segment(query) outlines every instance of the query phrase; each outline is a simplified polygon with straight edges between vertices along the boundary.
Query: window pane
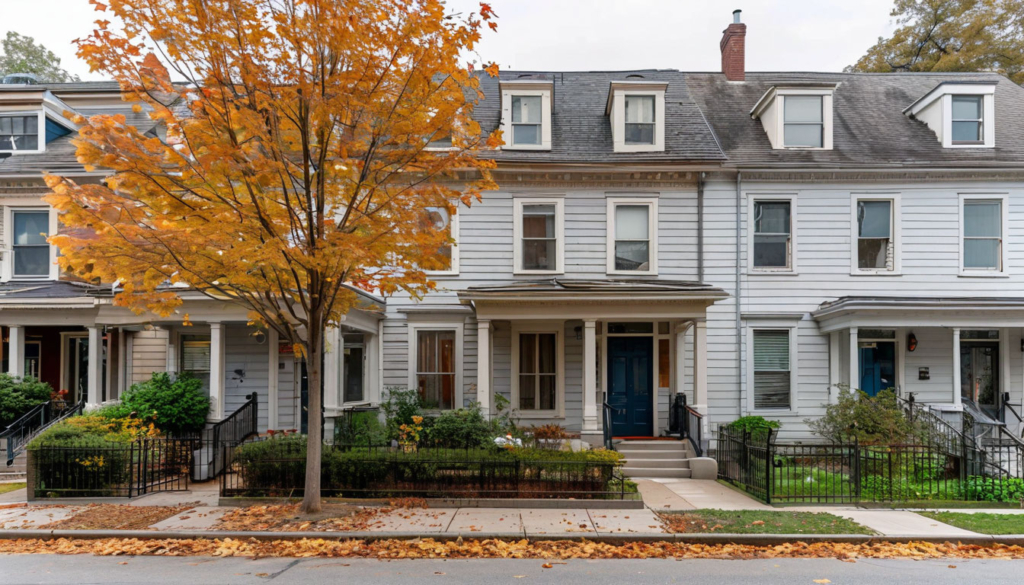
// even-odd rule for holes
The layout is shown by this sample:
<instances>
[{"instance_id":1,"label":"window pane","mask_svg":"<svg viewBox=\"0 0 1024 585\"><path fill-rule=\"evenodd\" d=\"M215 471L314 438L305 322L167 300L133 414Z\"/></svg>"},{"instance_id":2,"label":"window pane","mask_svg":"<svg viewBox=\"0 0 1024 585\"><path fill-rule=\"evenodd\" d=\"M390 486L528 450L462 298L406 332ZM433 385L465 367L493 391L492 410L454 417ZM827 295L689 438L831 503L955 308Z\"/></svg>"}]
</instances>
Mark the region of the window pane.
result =
<instances>
[{"instance_id":1,"label":"window pane","mask_svg":"<svg viewBox=\"0 0 1024 585\"><path fill-rule=\"evenodd\" d=\"M977 202L968 200L964 205L964 234L968 237L1001 237L1001 202L983 201Z\"/></svg>"},{"instance_id":2,"label":"window pane","mask_svg":"<svg viewBox=\"0 0 1024 585\"><path fill-rule=\"evenodd\" d=\"M537 349L537 338L536 334L520 334L519 339L520 348L519 349L519 373L534 373L538 370L536 369Z\"/></svg>"},{"instance_id":3,"label":"window pane","mask_svg":"<svg viewBox=\"0 0 1024 585\"><path fill-rule=\"evenodd\" d=\"M12 134L13 120L15 118L9 117L0 117L0 135L8 135Z\"/></svg>"},{"instance_id":4,"label":"window pane","mask_svg":"<svg viewBox=\"0 0 1024 585\"><path fill-rule=\"evenodd\" d=\"M39 247L36 246L32 247L19 247L14 250L14 276L45 276L49 274L49 259L50 253L48 246Z\"/></svg>"},{"instance_id":5,"label":"window pane","mask_svg":"<svg viewBox=\"0 0 1024 585\"><path fill-rule=\"evenodd\" d=\"M982 135L982 122L960 121L954 121L952 124L952 140L955 142L975 142L983 140Z\"/></svg>"},{"instance_id":6,"label":"window pane","mask_svg":"<svg viewBox=\"0 0 1024 585\"><path fill-rule=\"evenodd\" d=\"M424 406L430 409L450 409L454 407L454 374L419 374L417 378L417 389Z\"/></svg>"},{"instance_id":7,"label":"window pane","mask_svg":"<svg viewBox=\"0 0 1024 585\"><path fill-rule=\"evenodd\" d=\"M542 120L541 116L542 98L539 96L512 96L512 120L513 124L541 124Z\"/></svg>"},{"instance_id":8,"label":"window pane","mask_svg":"<svg viewBox=\"0 0 1024 585\"><path fill-rule=\"evenodd\" d=\"M541 125L513 125L513 144L528 144L537 145L541 144Z\"/></svg>"},{"instance_id":9,"label":"window pane","mask_svg":"<svg viewBox=\"0 0 1024 585\"><path fill-rule=\"evenodd\" d=\"M755 235L754 240L754 267L768 267L785 268L789 266L788 257L789 239L789 235Z\"/></svg>"},{"instance_id":10,"label":"window pane","mask_svg":"<svg viewBox=\"0 0 1024 585\"><path fill-rule=\"evenodd\" d=\"M980 120L982 117L982 96L952 96L952 120Z\"/></svg>"},{"instance_id":11,"label":"window pane","mask_svg":"<svg viewBox=\"0 0 1024 585\"><path fill-rule=\"evenodd\" d=\"M790 393L791 389L790 372L769 372L755 372L754 387L754 403L755 409L790 409Z\"/></svg>"},{"instance_id":12,"label":"window pane","mask_svg":"<svg viewBox=\"0 0 1024 585\"><path fill-rule=\"evenodd\" d=\"M556 211L554 205L523 205L523 238L555 238L555 225Z\"/></svg>"},{"instance_id":13,"label":"window pane","mask_svg":"<svg viewBox=\"0 0 1024 585\"><path fill-rule=\"evenodd\" d=\"M455 335L453 331L437 332L438 338L438 342L439 358L438 363L439 367L438 371L446 373L453 373L455 370L455 356L454 339Z\"/></svg>"},{"instance_id":14,"label":"window pane","mask_svg":"<svg viewBox=\"0 0 1024 585\"><path fill-rule=\"evenodd\" d=\"M980 340L999 340L999 330L963 330L961 333L961 339Z\"/></svg>"},{"instance_id":15,"label":"window pane","mask_svg":"<svg viewBox=\"0 0 1024 585\"><path fill-rule=\"evenodd\" d=\"M644 271L649 270L649 242L643 242L615 241L615 270L637 270Z\"/></svg>"},{"instance_id":16,"label":"window pane","mask_svg":"<svg viewBox=\"0 0 1024 585\"><path fill-rule=\"evenodd\" d=\"M182 370L186 372L210 372L211 344L210 339L203 336L193 336L183 336L181 364Z\"/></svg>"},{"instance_id":17,"label":"window pane","mask_svg":"<svg viewBox=\"0 0 1024 585\"><path fill-rule=\"evenodd\" d=\"M890 239L886 238L870 238L866 239L859 239L858 244L858 265L860 269L884 269L888 267L888 252Z\"/></svg>"},{"instance_id":18,"label":"window pane","mask_svg":"<svg viewBox=\"0 0 1024 585\"><path fill-rule=\"evenodd\" d=\"M646 205L619 205L615 207L615 238L621 240L645 240L649 239L649 215L650 207Z\"/></svg>"},{"instance_id":19,"label":"window pane","mask_svg":"<svg viewBox=\"0 0 1024 585\"><path fill-rule=\"evenodd\" d=\"M785 146L794 147L812 147L819 148L823 146L823 126L819 124L785 124L784 129L784 142Z\"/></svg>"},{"instance_id":20,"label":"window pane","mask_svg":"<svg viewBox=\"0 0 1024 585\"><path fill-rule=\"evenodd\" d=\"M964 241L964 254L965 252L964 265L965 268L976 268L999 269L1000 265L1000 249L999 240L993 239L968 239Z\"/></svg>"},{"instance_id":21,"label":"window pane","mask_svg":"<svg viewBox=\"0 0 1024 585\"><path fill-rule=\"evenodd\" d=\"M38 134L38 116L27 116L23 118L24 129L26 134Z\"/></svg>"},{"instance_id":22,"label":"window pane","mask_svg":"<svg viewBox=\"0 0 1024 585\"><path fill-rule=\"evenodd\" d=\"M789 370L790 365L789 358L789 330L757 330L753 332L754 352L754 363L755 371L778 370Z\"/></svg>"},{"instance_id":23,"label":"window pane","mask_svg":"<svg viewBox=\"0 0 1024 585\"><path fill-rule=\"evenodd\" d=\"M799 122L816 123L823 123L822 114L822 96L784 96L785 119L785 123Z\"/></svg>"},{"instance_id":24,"label":"window pane","mask_svg":"<svg viewBox=\"0 0 1024 585\"><path fill-rule=\"evenodd\" d=\"M522 269L527 270L556 270L556 242L553 240L526 240L523 242Z\"/></svg>"},{"instance_id":25,"label":"window pane","mask_svg":"<svg viewBox=\"0 0 1024 585\"><path fill-rule=\"evenodd\" d=\"M541 375L539 378L539 395L540 403L539 408L542 410L554 410L556 406L556 375Z\"/></svg>"},{"instance_id":26,"label":"window pane","mask_svg":"<svg viewBox=\"0 0 1024 585\"><path fill-rule=\"evenodd\" d=\"M530 375L520 375L519 383L519 408L523 410L528 410L535 409L536 401L536 386L537 376L532 374Z\"/></svg>"},{"instance_id":27,"label":"window pane","mask_svg":"<svg viewBox=\"0 0 1024 585\"><path fill-rule=\"evenodd\" d=\"M437 367L436 337L435 332L421 331L418 334L417 361L416 372L435 372Z\"/></svg>"},{"instance_id":28,"label":"window pane","mask_svg":"<svg viewBox=\"0 0 1024 585\"><path fill-rule=\"evenodd\" d=\"M762 234L768 233L779 234L789 234L791 225L790 212L790 202L755 202L754 208L755 222L755 232Z\"/></svg>"},{"instance_id":29,"label":"window pane","mask_svg":"<svg viewBox=\"0 0 1024 585\"><path fill-rule=\"evenodd\" d=\"M890 213L891 201L858 201L858 213L859 237L882 238L889 238L891 226Z\"/></svg>"},{"instance_id":30,"label":"window pane","mask_svg":"<svg viewBox=\"0 0 1024 585\"><path fill-rule=\"evenodd\" d=\"M447 210L442 208L428 207L426 220L433 229L446 231L450 233L450 218ZM443 270L451 270L452 244L444 244L438 248L438 252L443 260Z\"/></svg>"},{"instance_id":31,"label":"window pane","mask_svg":"<svg viewBox=\"0 0 1024 585\"><path fill-rule=\"evenodd\" d=\"M626 123L625 126L625 144L653 144L654 140L655 124Z\"/></svg>"},{"instance_id":32,"label":"window pane","mask_svg":"<svg viewBox=\"0 0 1024 585\"><path fill-rule=\"evenodd\" d=\"M556 374L556 334L552 333L546 333L544 334L538 334L539 367L538 371L543 374Z\"/></svg>"},{"instance_id":33,"label":"window pane","mask_svg":"<svg viewBox=\"0 0 1024 585\"><path fill-rule=\"evenodd\" d=\"M650 322L612 322L608 324L608 332L612 334L617 334L634 333L641 334L646 333L648 334L653 333L653 324Z\"/></svg>"},{"instance_id":34,"label":"window pane","mask_svg":"<svg viewBox=\"0 0 1024 585\"><path fill-rule=\"evenodd\" d=\"M890 329L858 329L858 339L895 339L895 331Z\"/></svg>"},{"instance_id":35,"label":"window pane","mask_svg":"<svg viewBox=\"0 0 1024 585\"><path fill-rule=\"evenodd\" d=\"M47 245L46 238L48 237L49 223L49 213L45 211L36 212L15 212L13 217L14 225L14 245Z\"/></svg>"},{"instance_id":36,"label":"window pane","mask_svg":"<svg viewBox=\"0 0 1024 585\"><path fill-rule=\"evenodd\" d=\"M654 114L655 100L654 96L625 96L625 123L636 123L653 124L655 121Z\"/></svg>"},{"instance_id":37,"label":"window pane","mask_svg":"<svg viewBox=\"0 0 1024 585\"><path fill-rule=\"evenodd\" d=\"M671 379L671 366L670 343L668 339L660 339L658 342L658 368L659 388L669 388Z\"/></svg>"},{"instance_id":38,"label":"window pane","mask_svg":"<svg viewBox=\"0 0 1024 585\"><path fill-rule=\"evenodd\" d=\"M11 133L19 135L25 134L25 117L13 117L12 120L12 129Z\"/></svg>"}]
</instances>

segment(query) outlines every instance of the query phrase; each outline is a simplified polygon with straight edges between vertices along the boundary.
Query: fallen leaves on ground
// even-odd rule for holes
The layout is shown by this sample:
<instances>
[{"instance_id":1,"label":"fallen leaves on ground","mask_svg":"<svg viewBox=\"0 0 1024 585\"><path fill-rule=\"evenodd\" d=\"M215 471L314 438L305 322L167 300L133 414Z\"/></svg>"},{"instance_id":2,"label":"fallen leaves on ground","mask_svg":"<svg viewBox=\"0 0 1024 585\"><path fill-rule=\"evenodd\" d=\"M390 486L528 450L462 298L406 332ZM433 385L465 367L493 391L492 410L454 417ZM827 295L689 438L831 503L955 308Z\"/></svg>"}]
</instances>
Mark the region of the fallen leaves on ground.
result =
<instances>
[{"instance_id":1,"label":"fallen leaves on ground","mask_svg":"<svg viewBox=\"0 0 1024 585\"><path fill-rule=\"evenodd\" d=\"M111 529L132 530L145 529L156 523L193 509L197 503L189 503L177 506L136 506L124 504L91 504L72 516L40 526L39 529L57 529L100 530Z\"/></svg>"},{"instance_id":2,"label":"fallen leaves on ground","mask_svg":"<svg viewBox=\"0 0 1024 585\"><path fill-rule=\"evenodd\" d=\"M386 559L489 558L554 559L632 559L667 558L757 559L778 558L897 558L1024 559L1024 546L994 544L989 546L928 542L854 544L850 543L813 543L795 542L769 546L726 544L702 544L669 542L609 544L586 541L550 541L461 539L445 542L430 539L406 540L385 539L376 541L323 539L261 541L254 539L105 539L93 540L60 538L52 540L31 539L19 540L0 540L0 553L128 555L244 557L337 557Z\"/></svg>"},{"instance_id":3,"label":"fallen leaves on ground","mask_svg":"<svg viewBox=\"0 0 1024 585\"><path fill-rule=\"evenodd\" d=\"M345 504L326 504L322 512L312 515L302 515L297 504L252 506L233 510L224 515L215 526L213 530L228 531L242 531L329 532L364 531L385 526L387 517L392 514L403 520L425 519L439 521L428 526L440 526L439 518L445 512L429 510L421 505L421 500L411 498L392 501L389 507L363 507Z\"/></svg>"}]
</instances>

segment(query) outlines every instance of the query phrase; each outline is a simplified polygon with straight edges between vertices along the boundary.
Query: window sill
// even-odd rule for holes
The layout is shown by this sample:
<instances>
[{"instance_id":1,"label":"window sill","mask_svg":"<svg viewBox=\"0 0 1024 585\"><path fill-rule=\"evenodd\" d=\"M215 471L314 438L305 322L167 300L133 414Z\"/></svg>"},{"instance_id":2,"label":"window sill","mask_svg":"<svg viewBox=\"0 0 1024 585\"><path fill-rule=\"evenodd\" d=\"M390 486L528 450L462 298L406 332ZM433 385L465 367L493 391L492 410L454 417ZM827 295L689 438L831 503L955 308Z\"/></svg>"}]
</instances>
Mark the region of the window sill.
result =
<instances>
[{"instance_id":1,"label":"window sill","mask_svg":"<svg viewBox=\"0 0 1024 585\"><path fill-rule=\"evenodd\" d=\"M776 270L768 269L748 269L747 274L749 276L797 276L800 274L795 270L780 269Z\"/></svg>"},{"instance_id":2,"label":"window sill","mask_svg":"<svg viewBox=\"0 0 1024 585\"><path fill-rule=\"evenodd\" d=\"M459 271L426 271L426 274L431 277L446 277L459 276Z\"/></svg>"},{"instance_id":3,"label":"window sill","mask_svg":"<svg viewBox=\"0 0 1024 585\"><path fill-rule=\"evenodd\" d=\"M899 271L877 270L878 271L859 270L851 271L851 276L865 276L869 277L874 276L890 277L895 276L900 276L903 274Z\"/></svg>"},{"instance_id":4,"label":"window sill","mask_svg":"<svg viewBox=\"0 0 1024 585\"><path fill-rule=\"evenodd\" d=\"M798 410L794 409L773 409L767 410L763 409L761 410L749 410L746 414L750 416L761 416L767 418L775 416L798 416L799 414Z\"/></svg>"},{"instance_id":5,"label":"window sill","mask_svg":"<svg viewBox=\"0 0 1024 585\"><path fill-rule=\"evenodd\" d=\"M564 274L564 271L560 270L517 270L512 273L515 275L559 275Z\"/></svg>"},{"instance_id":6,"label":"window sill","mask_svg":"<svg viewBox=\"0 0 1024 585\"><path fill-rule=\"evenodd\" d=\"M621 271L609 270L605 273L609 276L658 276L658 270L648 271Z\"/></svg>"},{"instance_id":7,"label":"window sill","mask_svg":"<svg viewBox=\"0 0 1024 585\"><path fill-rule=\"evenodd\" d=\"M961 270L958 276L962 278L1010 278L1010 273L1003 271L967 271Z\"/></svg>"},{"instance_id":8,"label":"window sill","mask_svg":"<svg viewBox=\"0 0 1024 585\"><path fill-rule=\"evenodd\" d=\"M536 151L550 151L551 147L548 145L518 145L506 144L501 147L502 150L513 150Z\"/></svg>"},{"instance_id":9,"label":"window sill","mask_svg":"<svg viewBox=\"0 0 1024 585\"><path fill-rule=\"evenodd\" d=\"M526 410L518 409L518 412L521 418L538 419L565 419L565 415L559 411L549 410Z\"/></svg>"}]
</instances>

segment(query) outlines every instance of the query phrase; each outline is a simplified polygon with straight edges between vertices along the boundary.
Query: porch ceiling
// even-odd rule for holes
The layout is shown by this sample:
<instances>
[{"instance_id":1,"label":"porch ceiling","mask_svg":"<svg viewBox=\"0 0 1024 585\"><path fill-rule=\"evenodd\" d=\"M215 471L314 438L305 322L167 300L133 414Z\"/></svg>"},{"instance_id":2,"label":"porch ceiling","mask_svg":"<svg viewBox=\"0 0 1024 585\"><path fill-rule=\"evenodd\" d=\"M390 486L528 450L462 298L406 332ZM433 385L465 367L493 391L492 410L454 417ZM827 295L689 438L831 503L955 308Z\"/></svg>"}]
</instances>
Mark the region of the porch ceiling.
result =
<instances>
[{"instance_id":1,"label":"porch ceiling","mask_svg":"<svg viewBox=\"0 0 1024 585\"><path fill-rule=\"evenodd\" d=\"M977 328L1024 327L1024 299L1003 297L963 297L959 298L941 297L856 297L850 296L823 303L810 315L818 322L820 331L824 333L855 327L879 328L917 326Z\"/></svg>"}]
</instances>

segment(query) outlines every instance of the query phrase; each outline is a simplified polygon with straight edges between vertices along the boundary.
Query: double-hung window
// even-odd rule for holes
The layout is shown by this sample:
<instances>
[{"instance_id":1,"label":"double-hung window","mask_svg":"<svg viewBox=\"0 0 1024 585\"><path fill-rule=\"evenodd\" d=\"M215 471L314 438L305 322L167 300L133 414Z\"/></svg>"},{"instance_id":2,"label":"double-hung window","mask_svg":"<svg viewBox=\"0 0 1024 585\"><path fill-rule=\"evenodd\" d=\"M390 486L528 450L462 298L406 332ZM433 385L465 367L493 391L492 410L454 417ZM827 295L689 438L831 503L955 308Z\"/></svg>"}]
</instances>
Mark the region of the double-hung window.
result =
<instances>
[{"instance_id":1,"label":"double-hung window","mask_svg":"<svg viewBox=\"0 0 1024 585\"><path fill-rule=\"evenodd\" d=\"M557 365L557 334L553 332L544 333L519 333L518 386L519 407L520 411L543 410L555 410L557 406L557 380L558 376Z\"/></svg>"},{"instance_id":2,"label":"double-hung window","mask_svg":"<svg viewBox=\"0 0 1024 585\"><path fill-rule=\"evenodd\" d=\"M657 199L651 198L613 198L608 200L607 212L610 224L608 228L608 273L648 275L657 274L657 218L658 214Z\"/></svg>"},{"instance_id":3,"label":"double-hung window","mask_svg":"<svg viewBox=\"0 0 1024 585\"><path fill-rule=\"evenodd\" d=\"M204 388L209 388L211 369L211 337L207 335L182 335L181 340L181 372L189 374L202 382Z\"/></svg>"},{"instance_id":4,"label":"double-hung window","mask_svg":"<svg viewBox=\"0 0 1024 585\"><path fill-rule=\"evenodd\" d=\"M790 271L794 270L793 253L793 216L792 212L793 200L755 200L752 205L753 225L752 268L759 271Z\"/></svg>"},{"instance_id":5,"label":"double-hung window","mask_svg":"<svg viewBox=\"0 0 1024 585\"><path fill-rule=\"evenodd\" d=\"M655 145L655 131L656 127L655 114L655 95L625 95L625 145Z\"/></svg>"},{"instance_id":6,"label":"double-hung window","mask_svg":"<svg viewBox=\"0 0 1024 585\"><path fill-rule=\"evenodd\" d=\"M431 271L434 275L453 274L458 274L459 251L457 246L458 232L458 215L451 216L448 210L442 207L427 207L425 220L430 228L434 230L447 232L452 241L442 244L438 249L438 260L440 264Z\"/></svg>"},{"instance_id":7,"label":"double-hung window","mask_svg":"<svg viewBox=\"0 0 1024 585\"><path fill-rule=\"evenodd\" d=\"M784 105L783 141L785 147L808 148L822 148L824 144L824 133L825 129L823 103L823 96L817 95L784 95Z\"/></svg>"},{"instance_id":8,"label":"double-hung window","mask_svg":"<svg viewBox=\"0 0 1024 585\"><path fill-rule=\"evenodd\" d=\"M754 329L751 337L753 348L752 405L754 410L790 410L792 405L791 329Z\"/></svg>"},{"instance_id":9,"label":"double-hung window","mask_svg":"<svg viewBox=\"0 0 1024 585\"><path fill-rule=\"evenodd\" d=\"M39 117L35 114L27 115L8 115L0 116L0 151L37 151L39 147Z\"/></svg>"},{"instance_id":10,"label":"double-hung window","mask_svg":"<svg viewBox=\"0 0 1024 585\"><path fill-rule=\"evenodd\" d=\"M50 276L50 247L47 241L49 234L49 210L14 210L11 214L13 226L12 251L13 257L13 277L39 278Z\"/></svg>"},{"instance_id":11,"label":"double-hung window","mask_svg":"<svg viewBox=\"0 0 1024 585\"><path fill-rule=\"evenodd\" d=\"M980 95L953 95L951 99L951 118L952 140L953 144L969 144L984 143L984 97Z\"/></svg>"},{"instance_id":12,"label":"double-hung window","mask_svg":"<svg viewBox=\"0 0 1024 585\"><path fill-rule=\"evenodd\" d=\"M1004 198L992 199L981 197L962 197L962 238L961 243L962 273L970 275L989 273L1003 273L1005 269L1004 231L1005 227L1004 207L1006 203Z\"/></svg>"},{"instance_id":13,"label":"double-hung window","mask_svg":"<svg viewBox=\"0 0 1024 585\"><path fill-rule=\"evenodd\" d=\"M456 391L456 330L422 330L416 330L416 354L415 382L418 394L424 406L430 409L451 409L455 407Z\"/></svg>"},{"instance_id":14,"label":"double-hung window","mask_svg":"<svg viewBox=\"0 0 1024 585\"><path fill-rule=\"evenodd\" d=\"M542 126L543 122L542 111L542 96L512 96L512 145L531 145L538 146L542 144Z\"/></svg>"},{"instance_id":15,"label":"double-hung window","mask_svg":"<svg viewBox=\"0 0 1024 585\"><path fill-rule=\"evenodd\" d=\"M869 196L855 199L854 208L855 221L854 225L855 241L853 252L855 257L854 272L876 274L898 272L898 258L897 223L898 219L897 198Z\"/></svg>"},{"instance_id":16,"label":"double-hung window","mask_svg":"<svg viewBox=\"0 0 1024 585\"><path fill-rule=\"evenodd\" d=\"M514 260L516 273L557 273L562 271L562 257L564 248L563 235L563 201L559 199L515 199L515 226L514 235L515 239Z\"/></svg>"}]
</instances>

